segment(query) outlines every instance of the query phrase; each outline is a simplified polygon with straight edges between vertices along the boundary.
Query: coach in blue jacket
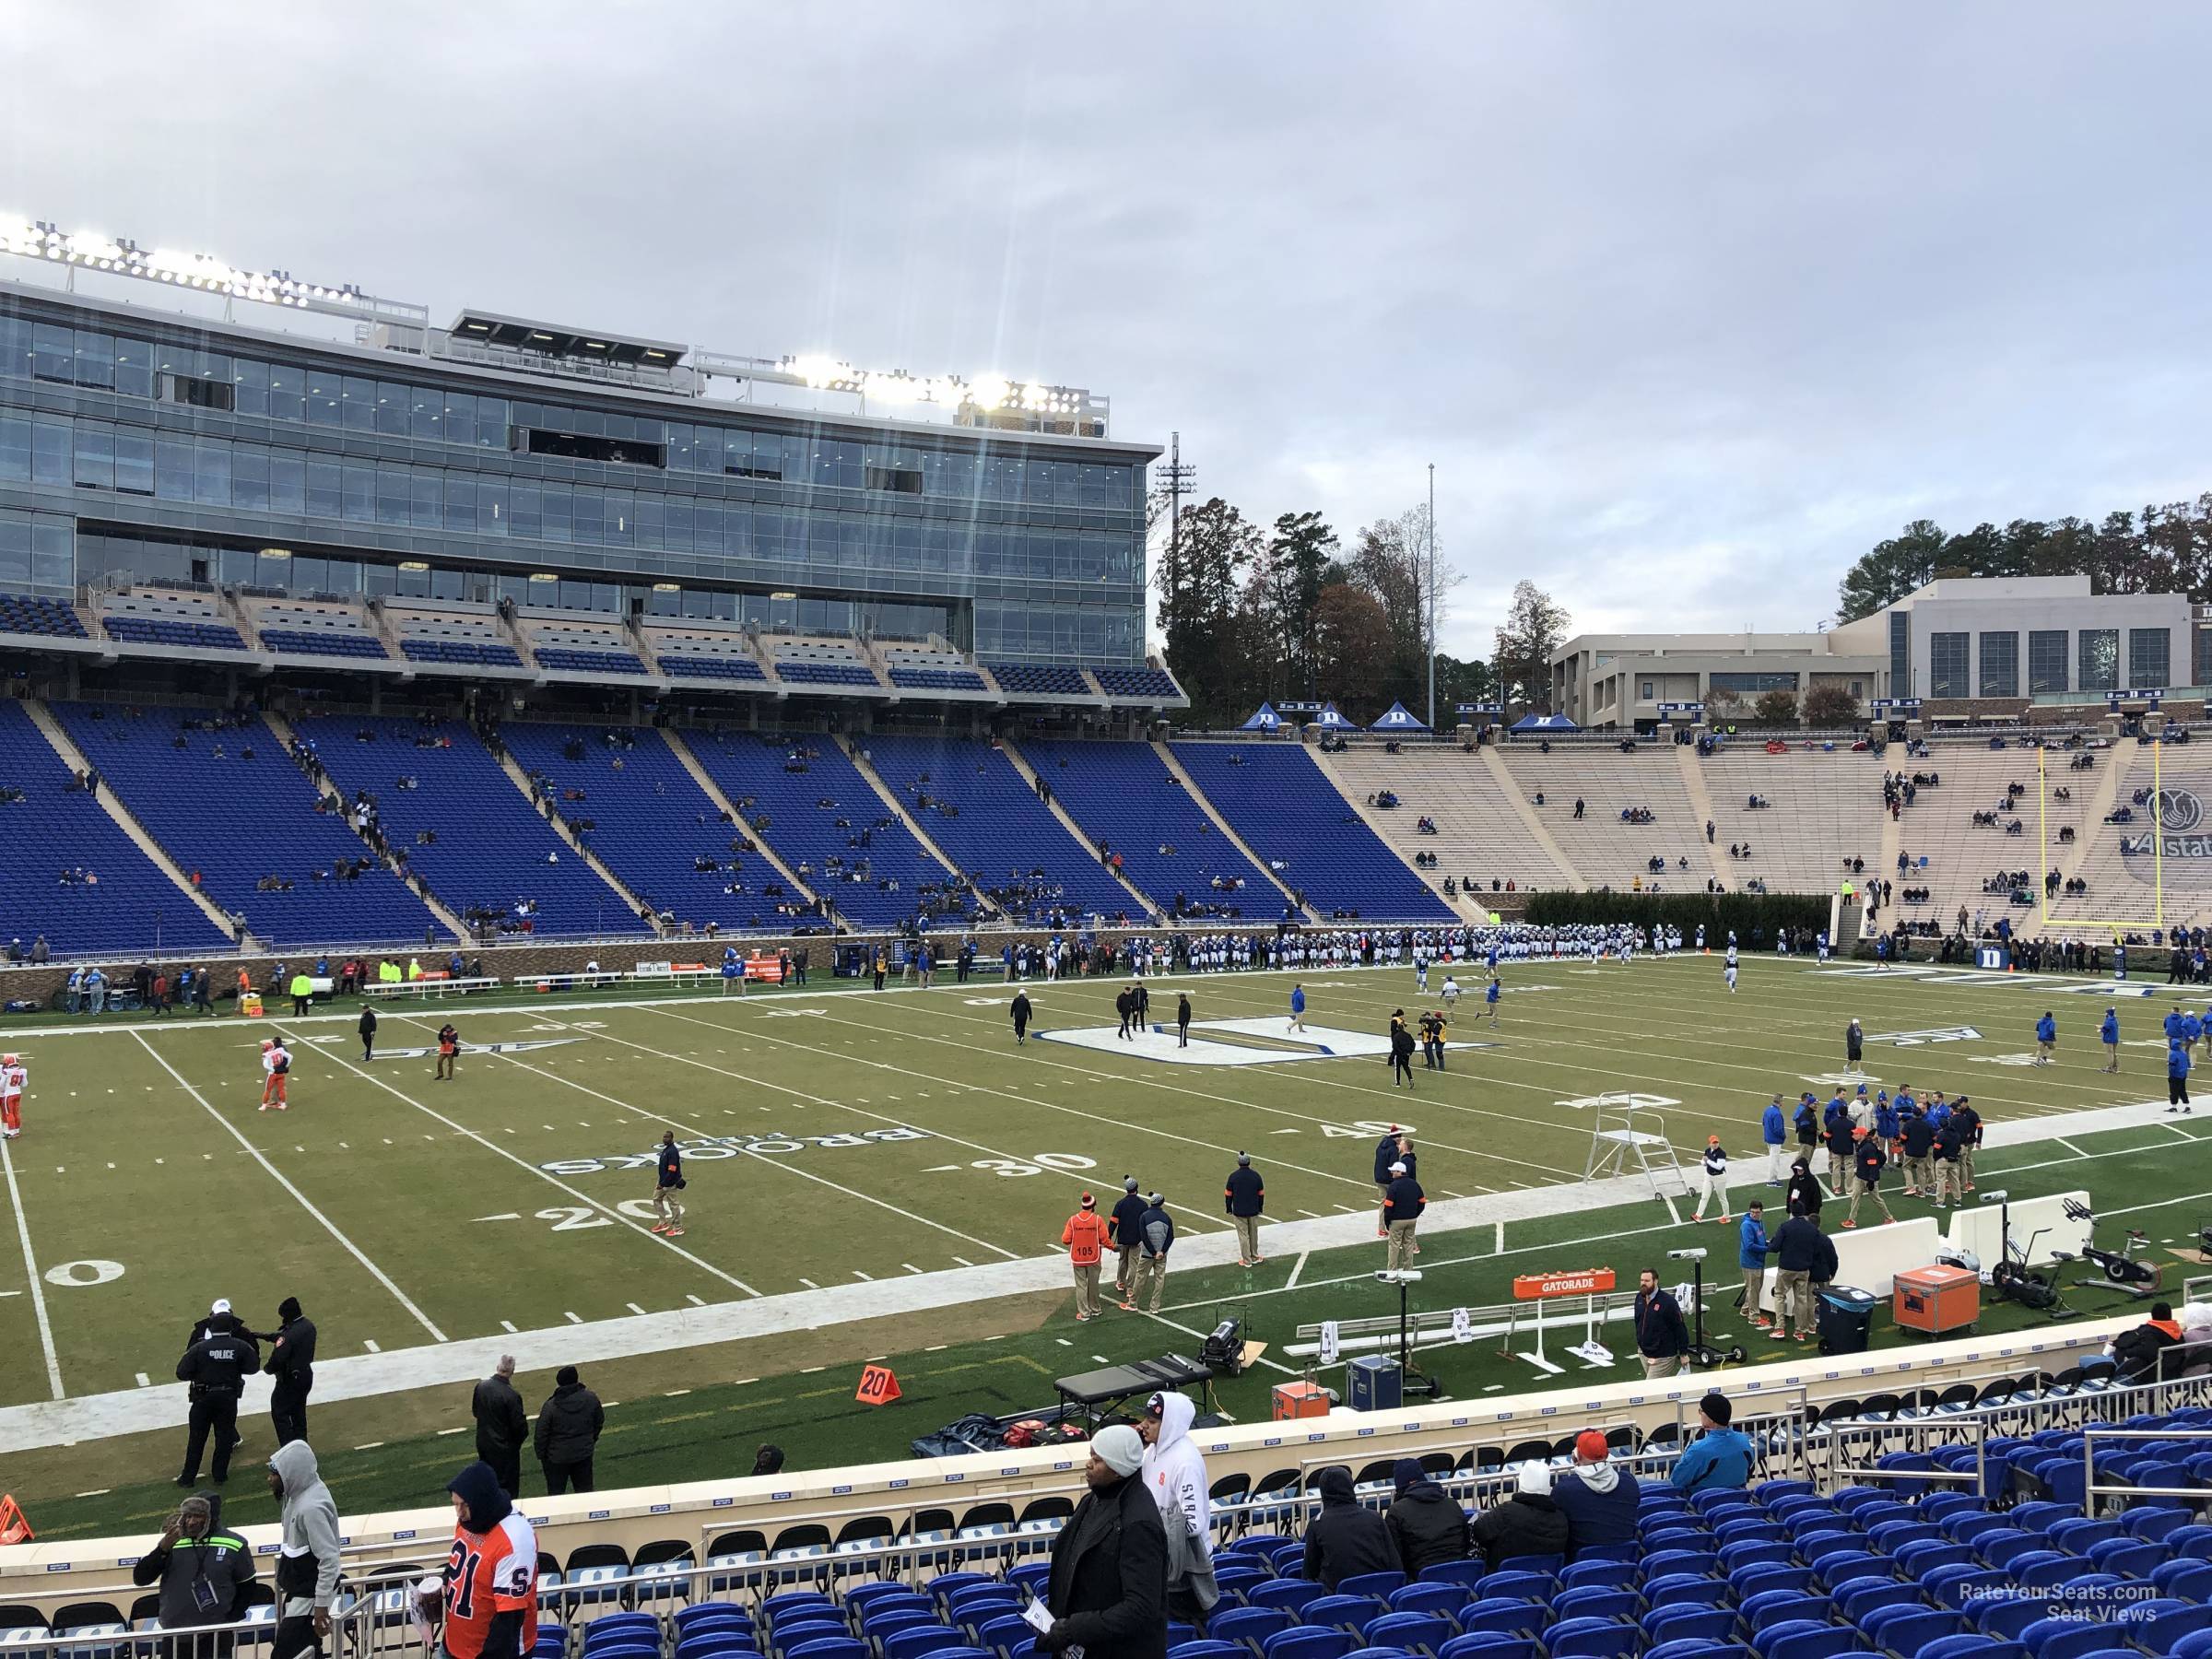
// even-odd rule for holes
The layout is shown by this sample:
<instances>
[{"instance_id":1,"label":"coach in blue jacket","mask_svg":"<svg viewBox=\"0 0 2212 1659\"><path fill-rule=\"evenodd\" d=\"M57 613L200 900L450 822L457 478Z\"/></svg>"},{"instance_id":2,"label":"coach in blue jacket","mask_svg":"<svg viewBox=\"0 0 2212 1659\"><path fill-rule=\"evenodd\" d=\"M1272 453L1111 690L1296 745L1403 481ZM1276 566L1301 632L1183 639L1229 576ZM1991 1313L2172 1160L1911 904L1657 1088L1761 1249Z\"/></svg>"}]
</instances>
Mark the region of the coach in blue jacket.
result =
<instances>
[{"instance_id":1,"label":"coach in blue jacket","mask_svg":"<svg viewBox=\"0 0 2212 1659\"><path fill-rule=\"evenodd\" d=\"M1779 1189L1782 1185L1784 1164L1783 1151L1788 1136L1788 1124L1778 1092L1761 1113L1761 1136L1768 1152L1768 1186Z\"/></svg>"},{"instance_id":2,"label":"coach in blue jacket","mask_svg":"<svg viewBox=\"0 0 2212 1659\"><path fill-rule=\"evenodd\" d=\"M1742 1311L1748 1321L1763 1329L1770 1324L1764 1310L1764 1292L1768 1255L1775 1250L1764 1227L1763 1202L1756 1199L1748 1204L1739 1228L1739 1264L1743 1276Z\"/></svg>"}]
</instances>

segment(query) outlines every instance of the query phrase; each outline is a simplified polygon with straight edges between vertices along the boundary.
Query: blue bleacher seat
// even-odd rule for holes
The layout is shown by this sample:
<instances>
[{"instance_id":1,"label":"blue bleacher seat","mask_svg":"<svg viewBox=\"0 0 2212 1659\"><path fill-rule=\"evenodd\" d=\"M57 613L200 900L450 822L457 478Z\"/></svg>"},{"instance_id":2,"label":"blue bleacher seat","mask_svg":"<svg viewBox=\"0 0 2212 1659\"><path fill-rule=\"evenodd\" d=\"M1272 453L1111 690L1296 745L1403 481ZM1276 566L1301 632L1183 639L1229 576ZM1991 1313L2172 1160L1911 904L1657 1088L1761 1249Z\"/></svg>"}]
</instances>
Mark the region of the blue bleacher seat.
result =
<instances>
[{"instance_id":1,"label":"blue bleacher seat","mask_svg":"<svg viewBox=\"0 0 2212 1659\"><path fill-rule=\"evenodd\" d=\"M1295 1613L1325 1593L1321 1584L1302 1579L1269 1579L1246 1592L1245 1600L1249 1606L1277 1607Z\"/></svg>"},{"instance_id":2,"label":"blue bleacher seat","mask_svg":"<svg viewBox=\"0 0 2212 1659\"><path fill-rule=\"evenodd\" d=\"M1241 1642L1210 1638L1185 1641L1172 1645L1168 1650L1168 1659L1252 1659L1252 1650Z\"/></svg>"},{"instance_id":3,"label":"blue bleacher seat","mask_svg":"<svg viewBox=\"0 0 2212 1659\"><path fill-rule=\"evenodd\" d=\"M107 952L138 954L157 949L171 959L229 950L233 944L141 850L93 795L71 788L72 774L18 702L0 699L0 782L25 791L24 800L0 804L0 837L13 855L0 864L0 907L8 917L8 930L29 945L41 933L55 958ZM62 885L59 875L78 867L99 877L95 883Z\"/></svg>"},{"instance_id":4,"label":"blue bleacher seat","mask_svg":"<svg viewBox=\"0 0 2212 1659\"><path fill-rule=\"evenodd\" d=\"M1297 1627L1275 1632L1264 1638L1260 1644L1264 1659L1342 1659L1359 1644L1350 1632L1341 1630Z\"/></svg>"},{"instance_id":5,"label":"blue bleacher seat","mask_svg":"<svg viewBox=\"0 0 2212 1659\"><path fill-rule=\"evenodd\" d=\"M830 662L797 659L778 659L775 663L777 677L793 684L877 688L880 683L872 670L858 662Z\"/></svg>"},{"instance_id":6,"label":"blue bleacher seat","mask_svg":"<svg viewBox=\"0 0 2212 1659\"><path fill-rule=\"evenodd\" d=\"M235 627L227 624L112 614L102 616L102 627L111 639L121 642L194 649L244 652L246 645Z\"/></svg>"},{"instance_id":7,"label":"blue bleacher seat","mask_svg":"<svg viewBox=\"0 0 2212 1659\"><path fill-rule=\"evenodd\" d=\"M1361 1634L1367 1645L1426 1653L1432 1655L1455 1633L1452 1622L1442 1615L1393 1612L1371 1620L1364 1626Z\"/></svg>"},{"instance_id":8,"label":"blue bleacher seat","mask_svg":"<svg viewBox=\"0 0 2212 1659\"><path fill-rule=\"evenodd\" d=\"M1857 1631L1841 1627L1793 1623L1773 1627L1754 1638L1753 1647L1762 1659L1831 1659L1835 1655L1863 1651Z\"/></svg>"},{"instance_id":9,"label":"blue bleacher seat","mask_svg":"<svg viewBox=\"0 0 2212 1659\"><path fill-rule=\"evenodd\" d=\"M948 691L984 691L987 688L980 675L966 669L935 668L892 665L888 670L892 685L903 688Z\"/></svg>"},{"instance_id":10,"label":"blue bleacher seat","mask_svg":"<svg viewBox=\"0 0 2212 1659\"><path fill-rule=\"evenodd\" d=\"M1469 1598L1469 1591L1466 1585L1428 1581L1402 1585L1389 1594L1386 1599L1392 1612L1451 1613L1463 1606Z\"/></svg>"},{"instance_id":11,"label":"blue bleacher seat","mask_svg":"<svg viewBox=\"0 0 2212 1659\"><path fill-rule=\"evenodd\" d=\"M1041 665L993 663L986 665L1000 688L1014 697L1066 696L1087 697L1095 696L1079 668Z\"/></svg>"},{"instance_id":12,"label":"blue bleacher seat","mask_svg":"<svg viewBox=\"0 0 2212 1659\"><path fill-rule=\"evenodd\" d=\"M1302 1623L1326 1629L1324 1622L1308 1618L1297 1618L1280 1607L1247 1606L1217 1613L1208 1620L1208 1635L1218 1640L1248 1643L1256 1647L1269 1637L1291 1630L1295 1624Z\"/></svg>"},{"instance_id":13,"label":"blue bleacher seat","mask_svg":"<svg viewBox=\"0 0 2212 1659\"><path fill-rule=\"evenodd\" d=\"M1463 1632L1487 1631L1509 1635L1541 1633L1549 1624L1548 1609L1537 1602L1515 1599L1486 1599L1471 1603L1454 1617Z\"/></svg>"},{"instance_id":14,"label":"blue bleacher seat","mask_svg":"<svg viewBox=\"0 0 2212 1659\"><path fill-rule=\"evenodd\" d=\"M1437 1659L1542 1659L1542 1651L1535 1638L1490 1630L1471 1630L1449 1641Z\"/></svg>"},{"instance_id":15,"label":"blue bleacher seat","mask_svg":"<svg viewBox=\"0 0 2212 1659\"><path fill-rule=\"evenodd\" d=\"M766 818L768 827L758 835L791 865L810 865L809 885L841 913L865 926L891 926L913 915L928 887L944 890L952 875L923 848L874 791L833 737L817 735L787 739L770 734L687 733L694 757L748 822ZM933 917L933 928L963 926L967 905L957 901L950 912ZM856 881L848 877L865 861L869 878ZM872 843L864 849L851 844L865 830Z\"/></svg>"},{"instance_id":16,"label":"blue bleacher seat","mask_svg":"<svg viewBox=\"0 0 2212 1659\"><path fill-rule=\"evenodd\" d=\"M532 653L538 666L545 669L570 672L642 676L645 672L643 662L630 652L546 646L534 648Z\"/></svg>"},{"instance_id":17,"label":"blue bleacher seat","mask_svg":"<svg viewBox=\"0 0 2212 1659\"><path fill-rule=\"evenodd\" d=\"M472 641L409 636L400 639L403 654L411 661L452 665L523 667L521 656L510 644L488 641Z\"/></svg>"},{"instance_id":18,"label":"blue bleacher seat","mask_svg":"<svg viewBox=\"0 0 2212 1659\"><path fill-rule=\"evenodd\" d=\"M670 652L656 654L656 665L662 674L672 678L709 679L766 684L767 676L758 662L748 656L715 654L691 652L682 653Z\"/></svg>"},{"instance_id":19,"label":"blue bleacher seat","mask_svg":"<svg viewBox=\"0 0 2212 1659\"><path fill-rule=\"evenodd\" d=\"M1308 906L1325 916L1339 912L1371 922L1451 924L1456 915L1424 880L1382 841L1300 746L1180 742L1171 746L1175 756L1195 783L1260 859L1285 865L1280 877L1292 889L1302 891Z\"/></svg>"},{"instance_id":20,"label":"blue bleacher seat","mask_svg":"<svg viewBox=\"0 0 2212 1659\"><path fill-rule=\"evenodd\" d=\"M388 660L389 654L378 637L359 629L263 628L257 631L262 647L275 653L305 655Z\"/></svg>"},{"instance_id":21,"label":"blue bleacher seat","mask_svg":"<svg viewBox=\"0 0 2212 1659\"><path fill-rule=\"evenodd\" d=\"M1436 1563L1423 1569L1419 1575L1419 1582L1430 1583L1439 1582L1458 1584L1473 1589L1478 1586L1487 1571L1486 1563L1478 1559L1471 1559Z\"/></svg>"},{"instance_id":22,"label":"blue bleacher seat","mask_svg":"<svg viewBox=\"0 0 2212 1659\"><path fill-rule=\"evenodd\" d=\"M296 722L295 734L314 743L335 787L349 800L355 788L365 788L376 797L387 841L445 904L459 912L477 907L513 921L513 907L527 899L538 907L527 933L534 936L634 935L648 932L621 893L604 881L543 818L465 722L446 721L433 724L391 716L315 716ZM425 830L437 832L435 844L418 844L417 835ZM418 780L415 788L397 788L402 776Z\"/></svg>"},{"instance_id":23,"label":"blue bleacher seat","mask_svg":"<svg viewBox=\"0 0 2212 1659\"><path fill-rule=\"evenodd\" d=\"M72 604L57 598L0 593L0 631L52 638L85 639L88 636Z\"/></svg>"},{"instance_id":24,"label":"blue bleacher seat","mask_svg":"<svg viewBox=\"0 0 2212 1659\"><path fill-rule=\"evenodd\" d=\"M1092 850L1077 842L1004 755L987 743L961 738L875 734L862 740L873 769L942 852L1018 920L1043 923L1053 914L1118 916L1142 912L1124 887L1104 869Z\"/></svg>"},{"instance_id":25,"label":"blue bleacher seat","mask_svg":"<svg viewBox=\"0 0 2212 1659\"><path fill-rule=\"evenodd\" d=\"M1653 1643L1689 1638L1721 1640L1735 1629L1736 1615L1733 1609L1710 1606L1660 1605L1653 1605L1640 1621L1643 1631Z\"/></svg>"},{"instance_id":26,"label":"blue bleacher seat","mask_svg":"<svg viewBox=\"0 0 2212 1659\"><path fill-rule=\"evenodd\" d=\"M1180 689L1168 673L1149 667L1103 667L1093 669L1093 675L1107 696L1118 702L1149 702L1175 699L1181 695Z\"/></svg>"},{"instance_id":27,"label":"blue bleacher seat","mask_svg":"<svg viewBox=\"0 0 2212 1659\"><path fill-rule=\"evenodd\" d=\"M434 916L418 897L380 864L338 814L315 810L322 793L296 766L272 731L257 720L218 731L196 729L218 714L214 709L146 708L60 702L52 710L82 752L163 849L187 872L199 871L203 890L225 911L244 914L251 930L280 949L302 944L416 946ZM355 879L337 879L338 861L366 860L370 865ZM289 890L261 888L269 876L292 882Z\"/></svg>"},{"instance_id":28,"label":"blue bleacher seat","mask_svg":"<svg viewBox=\"0 0 2212 1659\"><path fill-rule=\"evenodd\" d=\"M1546 1650L1551 1659L1628 1659L1638 1653L1641 1644L1639 1630L1633 1626L1601 1618L1580 1618L1562 1621L1547 1632Z\"/></svg>"}]
</instances>

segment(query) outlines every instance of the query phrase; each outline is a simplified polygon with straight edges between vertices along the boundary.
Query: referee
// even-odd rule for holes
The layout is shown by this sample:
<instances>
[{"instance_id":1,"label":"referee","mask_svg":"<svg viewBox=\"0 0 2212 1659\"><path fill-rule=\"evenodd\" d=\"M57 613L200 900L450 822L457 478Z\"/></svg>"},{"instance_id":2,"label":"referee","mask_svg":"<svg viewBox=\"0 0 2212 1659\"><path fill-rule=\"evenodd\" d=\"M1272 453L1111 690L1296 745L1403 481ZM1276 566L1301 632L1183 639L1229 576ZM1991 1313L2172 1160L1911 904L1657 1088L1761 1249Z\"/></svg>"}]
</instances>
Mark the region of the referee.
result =
<instances>
[{"instance_id":1,"label":"referee","mask_svg":"<svg viewBox=\"0 0 2212 1659\"><path fill-rule=\"evenodd\" d=\"M651 1230L667 1237L681 1236L685 1230L683 1226L684 1206L679 1194L687 1183L682 1174L681 1156L673 1130L665 1131L657 1153L657 1175L653 1201L657 1219Z\"/></svg>"}]
</instances>

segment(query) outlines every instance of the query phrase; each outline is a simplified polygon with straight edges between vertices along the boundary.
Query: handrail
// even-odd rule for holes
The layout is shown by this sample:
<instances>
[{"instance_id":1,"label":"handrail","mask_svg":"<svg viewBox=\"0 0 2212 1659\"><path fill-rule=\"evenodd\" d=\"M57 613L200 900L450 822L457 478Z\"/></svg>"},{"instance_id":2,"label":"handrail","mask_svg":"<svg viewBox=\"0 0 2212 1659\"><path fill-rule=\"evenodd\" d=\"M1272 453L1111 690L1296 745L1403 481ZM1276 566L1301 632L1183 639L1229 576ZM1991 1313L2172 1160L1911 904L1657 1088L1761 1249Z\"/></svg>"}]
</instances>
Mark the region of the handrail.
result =
<instances>
[{"instance_id":1,"label":"handrail","mask_svg":"<svg viewBox=\"0 0 2212 1659\"><path fill-rule=\"evenodd\" d=\"M2098 1440L2189 1440L2212 1441L2212 1428L2192 1429L2135 1430L2085 1423L2082 1430L2084 1482L2083 1509L2085 1516L2095 1516L2098 1498L2124 1496L2183 1498L2201 1502L2207 1496L2205 1487L2177 1488L2154 1488L2129 1484L2100 1487L2096 1483L2094 1460L2095 1443Z\"/></svg>"}]
</instances>

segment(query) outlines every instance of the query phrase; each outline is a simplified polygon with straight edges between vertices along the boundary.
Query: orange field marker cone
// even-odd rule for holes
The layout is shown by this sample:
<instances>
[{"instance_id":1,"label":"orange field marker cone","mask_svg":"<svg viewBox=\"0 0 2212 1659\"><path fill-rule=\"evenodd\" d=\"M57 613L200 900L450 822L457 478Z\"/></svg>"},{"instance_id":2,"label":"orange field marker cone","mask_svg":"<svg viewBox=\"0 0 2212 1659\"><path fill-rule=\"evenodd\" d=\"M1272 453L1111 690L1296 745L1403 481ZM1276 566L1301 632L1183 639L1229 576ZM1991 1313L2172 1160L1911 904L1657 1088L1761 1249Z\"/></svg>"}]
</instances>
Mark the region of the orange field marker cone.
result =
<instances>
[{"instance_id":1,"label":"orange field marker cone","mask_svg":"<svg viewBox=\"0 0 2212 1659\"><path fill-rule=\"evenodd\" d=\"M877 1406L900 1399L902 1392L894 1375L888 1368L872 1364L865 1367L854 1398L862 1403Z\"/></svg>"},{"instance_id":2,"label":"orange field marker cone","mask_svg":"<svg viewBox=\"0 0 2212 1659\"><path fill-rule=\"evenodd\" d=\"M35 1535L23 1512L12 1495L0 1495L0 1546L21 1544L32 1540Z\"/></svg>"}]
</instances>

